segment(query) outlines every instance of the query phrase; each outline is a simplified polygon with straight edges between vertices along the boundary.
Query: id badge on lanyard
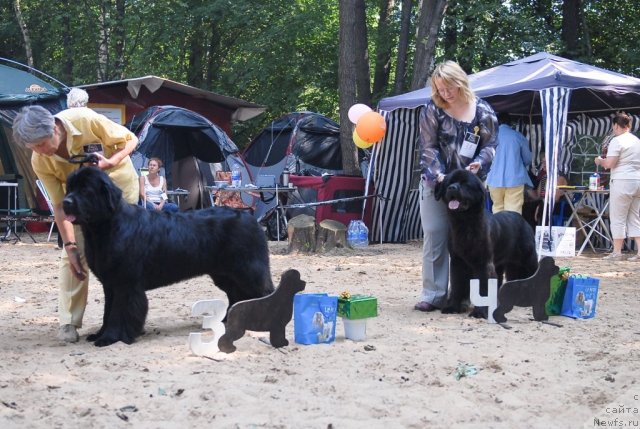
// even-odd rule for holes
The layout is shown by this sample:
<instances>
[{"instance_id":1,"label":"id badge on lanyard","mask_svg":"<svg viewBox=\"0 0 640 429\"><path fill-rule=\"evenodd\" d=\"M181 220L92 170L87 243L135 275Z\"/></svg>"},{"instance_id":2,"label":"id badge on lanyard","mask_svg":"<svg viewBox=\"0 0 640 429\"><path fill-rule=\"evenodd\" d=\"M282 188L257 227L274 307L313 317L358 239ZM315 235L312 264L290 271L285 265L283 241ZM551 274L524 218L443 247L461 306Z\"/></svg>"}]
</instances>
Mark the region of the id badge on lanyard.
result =
<instances>
[{"instance_id":1,"label":"id badge on lanyard","mask_svg":"<svg viewBox=\"0 0 640 429\"><path fill-rule=\"evenodd\" d=\"M479 127L475 126L473 132L465 132L464 140L460 150L460 155L467 158L472 159L476 152L478 145L480 141L479 131Z\"/></svg>"}]
</instances>

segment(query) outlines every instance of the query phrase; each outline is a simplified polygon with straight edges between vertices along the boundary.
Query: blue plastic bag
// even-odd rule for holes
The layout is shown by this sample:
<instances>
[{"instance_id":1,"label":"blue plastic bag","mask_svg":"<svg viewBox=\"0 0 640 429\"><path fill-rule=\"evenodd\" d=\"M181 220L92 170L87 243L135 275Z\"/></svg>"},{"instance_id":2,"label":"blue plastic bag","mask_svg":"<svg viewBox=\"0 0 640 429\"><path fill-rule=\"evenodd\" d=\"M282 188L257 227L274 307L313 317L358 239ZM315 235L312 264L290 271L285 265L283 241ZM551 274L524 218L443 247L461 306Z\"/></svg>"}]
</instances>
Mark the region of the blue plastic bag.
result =
<instances>
[{"instance_id":1,"label":"blue plastic bag","mask_svg":"<svg viewBox=\"0 0 640 429\"><path fill-rule=\"evenodd\" d=\"M311 294L297 293L294 297L294 338L296 343L303 344L311 344L330 343L335 340L335 334L337 311L338 297L325 294Z\"/></svg>"},{"instance_id":2,"label":"blue plastic bag","mask_svg":"<svg viewBox=\"0 0 640 429\"><path fill-rule=\"evenodd\" d=\"M580 318L585 319L594 317L596 309L599 284L599 279L586 276L576 275L571 275L568 280L561 311L561 315L576 318Z\"/></svg>"}]
</instances>

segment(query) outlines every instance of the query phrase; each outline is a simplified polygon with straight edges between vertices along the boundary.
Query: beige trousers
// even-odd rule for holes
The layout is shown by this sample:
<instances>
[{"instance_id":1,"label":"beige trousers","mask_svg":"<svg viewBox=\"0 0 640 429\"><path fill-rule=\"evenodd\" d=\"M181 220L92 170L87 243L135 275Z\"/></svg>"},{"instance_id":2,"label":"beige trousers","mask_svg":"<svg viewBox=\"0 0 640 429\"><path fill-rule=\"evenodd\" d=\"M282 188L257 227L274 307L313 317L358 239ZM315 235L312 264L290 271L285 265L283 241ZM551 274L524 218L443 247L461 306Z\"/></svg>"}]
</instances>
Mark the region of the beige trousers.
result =
<instances>
[{"instance_id":1,"label":"beige trousers","mask_svg":"<svg viewBox=\"0 0 640 429\"><path fill-rule=\"evenodd\" d=\"M524 185L513 187L502 187L490 188L490 195L493 203L492 208L492 213L497 213L501 211L513 211L522 214L522 208L524 201Z\"/></svg>"},{"instance_id":2,"label":"beige trousers","mask_svg":"<svg viewBox=\"0 0 640 429\"><path fill-rule=\"evenodd\" d=\"M69 324L76 326L78 328L82 327L82 321L86 306L88 295L89 276L90 272L84 254L84 239L80 227L74 226L75 240L77 244L83 266L87 274L87 278L82 281L77 279L71 272L69 259L66 251L63 247L59 271L59 291L58 308L59 322L61 326Z\"/></svg>"}]
</instances>

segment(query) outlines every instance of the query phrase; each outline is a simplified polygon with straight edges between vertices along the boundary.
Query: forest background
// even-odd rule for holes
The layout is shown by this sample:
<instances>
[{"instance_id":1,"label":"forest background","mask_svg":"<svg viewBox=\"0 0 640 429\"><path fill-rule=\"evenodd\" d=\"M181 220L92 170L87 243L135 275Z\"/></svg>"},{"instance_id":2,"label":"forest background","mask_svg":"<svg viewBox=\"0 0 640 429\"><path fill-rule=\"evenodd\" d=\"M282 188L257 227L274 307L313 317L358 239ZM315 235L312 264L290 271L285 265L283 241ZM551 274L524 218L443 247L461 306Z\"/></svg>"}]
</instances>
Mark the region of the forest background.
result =
<instances>
[{"instance_id":1,"label":"forest background","mask_svg":"<svg viewBox=\"0 0 640 429\"><path fill-rule=\"evenodd\" d=\"M640 76L640 50L635 36L640 25L640 2L633 0L264 0L85 0L71 2L59 0L0 0L0 56L33 66L70 86L153 75L267 106L266 113L253 120L235 124L232 138L241 149L267 123L287 112L308 110L318 112L340 122L346 172L357 167L355 147L351 142L351 127L347 116L348 108L358 102L374 107L380 98L424 87L433 65L446 59L457 61L469 74L509 61L543 51L634 76Z\"/></svg>"}]
</instances>

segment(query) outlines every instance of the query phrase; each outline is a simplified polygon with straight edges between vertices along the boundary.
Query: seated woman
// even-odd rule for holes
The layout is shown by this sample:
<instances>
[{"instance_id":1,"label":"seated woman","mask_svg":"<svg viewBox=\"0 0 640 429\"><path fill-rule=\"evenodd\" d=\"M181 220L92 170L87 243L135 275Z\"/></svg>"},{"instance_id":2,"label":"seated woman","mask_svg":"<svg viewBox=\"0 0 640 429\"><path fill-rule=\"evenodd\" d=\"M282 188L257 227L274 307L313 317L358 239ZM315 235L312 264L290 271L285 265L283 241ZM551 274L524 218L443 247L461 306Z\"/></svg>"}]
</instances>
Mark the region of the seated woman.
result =
<instances>
[{"instance_id":1,"label":"seated woman","mask_svg":"<svg viewBox=\"0 0 640 429\"><path fill-rule=\"evenodd\" d=\"M534 187L525 189L525 201L522 214L534 230L537 225L541 225L543 212L547 178L545 156L543 152L541 156L541 163L536 176L530 175ZM562 205L560 204L563 194L561 190L557 189L554 198L554 210L552 216L562 216ZM567 185L568 182L565 176L559 175L557 178L557 186ZM552 218L546 222L552 223Z\"/></svg>"},{"instance_id":2,"label":"seated woman","mask_svg":"<svg viewBox=\"0 0 640 429\"><path fill-rule=\"evenodd\" d=\"M150 158L148 165L148 174L139 177L140 205L150 210L160 210L170 212L177 212L179 209L175 203L169 201L166 192L166 181L164 177L159 175L160 168L162 167L162 161L158 158Z\"/></svg>"}]
</instances>

